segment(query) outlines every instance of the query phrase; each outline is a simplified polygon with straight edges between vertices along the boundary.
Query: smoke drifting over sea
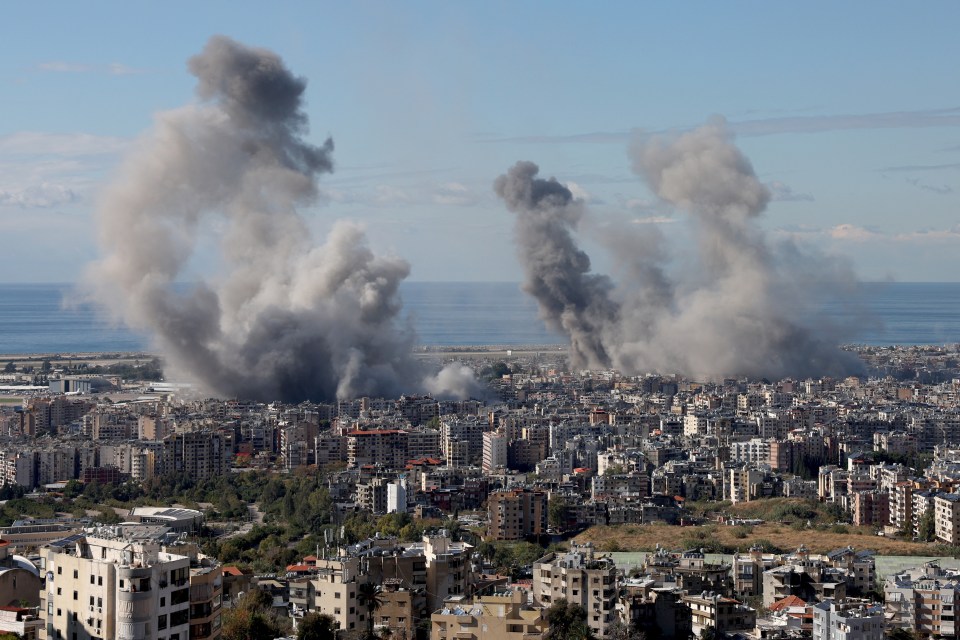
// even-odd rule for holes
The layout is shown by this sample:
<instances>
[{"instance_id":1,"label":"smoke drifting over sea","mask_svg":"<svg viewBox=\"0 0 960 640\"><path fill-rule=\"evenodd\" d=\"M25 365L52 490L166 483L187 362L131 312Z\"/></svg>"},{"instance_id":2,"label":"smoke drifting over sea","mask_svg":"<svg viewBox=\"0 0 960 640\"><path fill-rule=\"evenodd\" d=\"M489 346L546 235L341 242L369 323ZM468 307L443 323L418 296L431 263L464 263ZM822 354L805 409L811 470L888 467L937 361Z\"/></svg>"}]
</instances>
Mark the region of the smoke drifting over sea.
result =
<instances>
[{"instance_id":1,"label":"smoke drifting over sea","mask_svg":"<svg viewBox=\"0 0 960 640\"><path fill-rule=\"evenodd\" d=\"M738 375L765 377L844 375L862 371L860 360L838 348L840 332L824 318L811 313L814 289L826 287L852 288L856 281L847 264L819 255L809 255L793 244L772 245L756 222L771 198L770 191L757 178L749 161L735 145L722 120L714 120L696 130L673 137L635 138L629 152L634 170L661 200L688 214L697 244L696 259L668 273L663 238L657 231L617 226L607 240L621 273L616 283L605 275L591 273L589 257L578 247L574 234L586 208L561 182L539 178L537 165L521 161L494 182L495 191L516 215L515 238L527 276L522 288L536 299L544 322L570 337L573 367L612 367L627 373L679 373L699 379Z\"/></svg>"},{"instance_id":2,"label":"smoke drifting over sea","mask_svg":"<svg viewBox=\"0 0 960 640\"><path fill-rule=\"evenodd\" d=\"M298 208L315 202L319 175L333 171L332 139L317 147L306 142L307 119L302 106L306 81L291 74L277 55L217 36L188 65L198 80L199 102L158 115L155 129L144 138L98 207L102 258L90 268L87 280L96 295L133 327L150 333L171 365L215 393L252 399L296 401L429 391L442 396L463 396L475 389L471 372L456 366L431 377L411 354L415 336L398 318L401 307L397 286L409 274L409 265L401 259L373 255L359 226L338 222L323 245L315 247ZM199 282L186 293L174 286L195 251L202 223L209 218L222 234L221 253L226 272L217 278Z\"/></svg>"}]
</instances>

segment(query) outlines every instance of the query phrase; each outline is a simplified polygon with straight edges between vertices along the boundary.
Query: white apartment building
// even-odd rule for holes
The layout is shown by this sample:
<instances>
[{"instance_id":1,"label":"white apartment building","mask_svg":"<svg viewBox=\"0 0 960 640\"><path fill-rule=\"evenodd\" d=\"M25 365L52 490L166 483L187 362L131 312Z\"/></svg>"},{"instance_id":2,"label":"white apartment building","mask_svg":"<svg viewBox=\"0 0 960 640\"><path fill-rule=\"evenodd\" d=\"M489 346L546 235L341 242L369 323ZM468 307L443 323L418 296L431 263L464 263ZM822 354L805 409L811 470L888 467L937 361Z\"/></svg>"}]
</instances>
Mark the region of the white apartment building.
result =
<instances>
[{"instance_id":1,"label":"white apartment building","mask_svg":"<svg viewBox=\"0 0 960 640\"><path fill-rule=\"evenodd\" d=\"M832 599L827 599L812 606L813 620L812 640L884 640L884 624L883 609L881 605L855 602L840 603Z\"/></svg>"},{"instance_id":2,"label":"white apartment building","mask_svg":"<svg viewBox=\"0 0 960 640\"><path fill-rule=\"evenodd\" d=\"M41 551L41 571L45 578L41 591L40 608L47 640L70 640L78 637L95 639L138 640L146 638L160 640L187 640L190 636L190 557L162 552L159 543L152 541L133 541L120 537L115 529L102 526L95 535L78 534L46 545Z\"/></svg>"},{"instance_id":3,"label":"white apartment building","mask_svg":"<svg viewBox=\"0 0 960 640\"><path fill-rule=\"evenodd\" d=\"M508 448L507 438L505 434L499 431L492 432L483 432L483 439L482 470L487 473L500 468L506 468L508 463Z\"/></svg>"},{"instance_id":4,"label":"white apartment building","mask_svg":"<svg viewBox=\"0 0 960 640\"><path fill-rule=\"evenodd\" d=\"M730 443L730 456L731 460L760 464L764 464L768 462L770 457L770 441L759 438L753 438L747 441Z\"/></svg>"}]
</instances>

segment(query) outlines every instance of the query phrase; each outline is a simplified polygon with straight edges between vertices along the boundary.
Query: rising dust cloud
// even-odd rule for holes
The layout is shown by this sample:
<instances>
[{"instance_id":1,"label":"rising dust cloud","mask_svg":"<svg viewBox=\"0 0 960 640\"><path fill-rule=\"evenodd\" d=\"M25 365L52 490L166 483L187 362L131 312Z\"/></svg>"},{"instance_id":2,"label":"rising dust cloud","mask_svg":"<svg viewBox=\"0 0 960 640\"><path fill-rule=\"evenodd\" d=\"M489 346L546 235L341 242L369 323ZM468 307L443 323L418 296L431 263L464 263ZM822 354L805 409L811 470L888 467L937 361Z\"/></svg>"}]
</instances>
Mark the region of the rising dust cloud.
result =
<instances>
[{"instance_id":1,"label":"rising dust cloud","mask_svg":"<svg viewBox=\"0 0 960 640\"><path fill-rule=\"evenodd\" d=\"M755 221L771 199L770 191L758 180L748 159L735 146L723 120L713 120L698 129L674 137L636 137L628 152L634 171L661 200L688 214L696 242L695 259L677 272L667 272L663 237L656 231L643 232L624 226L607 231L614 260L623 273L616 283L605 275L592 273L589 257L578 246L575 235L586 208L560 181L538 177L538 165L520 161L495 181L494 190L516 216L515 233L518 255L527 275L522 288L537 300L541 317L549 327L570 337L572 366L585 368L612 367L628 374L650 372L677 373L699 379L744 375L758 377L842 375L862 372L862 362L838 347L842 330L809 310L816 307L813 294L823 295L826 288L853 289L856 280L847 264L818 255L809 255L790 243L771 244Z\"/></svg>"},{"instance_id":2,"label":"rising dust cloud","mask_svg":"<svg viewBox=\"0 0 960 640\"><path fill-rule=\"evenodd\" d=\"M145 135L102 200L98 213L102 258L90 267L86 280L96 296L133 328L148 332L170 364L214 393L245 398L291 402L428 391L441 396L466 396L477 386L469 369L455 366L431 376L412 355L415 334L400 321L399 283L410 273L409 265L399 258L376 256L368 246L362 229L350 223L337 223L322 246L314 245L299 209L316 202L318 177L333 170L333 140L317 147L305 141L308 120L303 110L304 79L292 75L277 55L217 35L188 64L196 79L199 102L159 114L154 130ZM175 285L195 252L202 222L210 219L222 235L220 250L226 269L220 276L198 282L188 292Z\"/></svg>"}]
</instances>

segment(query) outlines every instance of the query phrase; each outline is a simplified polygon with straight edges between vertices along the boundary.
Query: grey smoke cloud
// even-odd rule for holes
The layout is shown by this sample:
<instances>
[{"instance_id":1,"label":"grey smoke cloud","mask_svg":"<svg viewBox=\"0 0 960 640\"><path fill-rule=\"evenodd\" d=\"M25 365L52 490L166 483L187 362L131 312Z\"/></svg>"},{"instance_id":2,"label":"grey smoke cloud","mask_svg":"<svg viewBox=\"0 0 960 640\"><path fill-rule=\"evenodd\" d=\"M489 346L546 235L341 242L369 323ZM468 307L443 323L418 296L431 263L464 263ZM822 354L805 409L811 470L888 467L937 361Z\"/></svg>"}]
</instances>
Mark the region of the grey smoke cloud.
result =
<instances>
[{"instance_id":1,"label":"grey smoke cloud","mask_svg":"<svg viewBox=\"0 0 960 640\"><path fill-rule=\"evenodd\" d=\"M590 273L590 261L573 238L585 208L558 181L537 178L537 166L520 162L495 182L495 190L515 214L518 254L528 274L524 289L537 298L544 321L570 336L573 366L610 366L630 374L646 372L679 373L702 379L738 375L771 377L850 374L863 370L860 361L837 346L843 330L812 310L814 288L837 287L852 290L857 282L847 264L821 255L812 256L793 244L772 245L756 222L772 195L757 178L749 161L734 144L723 120L714 120L693 131L670 137L635 137L629 153L633 169L661 200L688 214L697 244L696 258L671 275L664 268L668 255L658 231L627 224L606 228L607 241L619 270L616 286L605 275Z\"/></svg>"},{"instance_id":2,"label":"grey smoke cloud","mask_svg":"<svg viewBox=\"0 0 960 640\"><path fill-rule=\"evenodd\" d=\"M304 140L308 122L302 106L306 81L293 75L276 54L216 35L188 65L197 80L198 103L159 114L154 130L142 139L115 182L104 192L98 213L102 258L90 267L87 280L96 295L132 326L150 333L172 366L216 393L253 399L293 401L418 392L430 385L452 396L468 395L477 383L460 371L443 376L441 385L412 355L414 332L400 321L399 283L409 274L409 265L399 258L374 255L360 226L337 222L322 246L315 246L298 208L316 201L318 176L333 171L332 139L317 147ZM199 282L186 292L175 285L194 252L203 219L219 220L224 274Z\"/></svg>"},{"instance_id":3,"label":"grey smoke cloud","mask_svg":"<svg viewBox=\"0 0 960 640\"><path fill-rule=\"evenodd\" d=\"M583 204L575 199L568 188L554 179L537 178L538 166L530 162L519 162L506 173L495 180L494 189L511 211L517 213L515 237L526 271L523 289L537 300L541 317L551 329L565 333L571 338L571 356L577 366L592 368L608 366L610 358L601 335L604 328L616 323L618 308L608 297L613 285L607 276L590 273L590 259L576 244L572 234L583 213Z\"/></svg>"}]
</instances>

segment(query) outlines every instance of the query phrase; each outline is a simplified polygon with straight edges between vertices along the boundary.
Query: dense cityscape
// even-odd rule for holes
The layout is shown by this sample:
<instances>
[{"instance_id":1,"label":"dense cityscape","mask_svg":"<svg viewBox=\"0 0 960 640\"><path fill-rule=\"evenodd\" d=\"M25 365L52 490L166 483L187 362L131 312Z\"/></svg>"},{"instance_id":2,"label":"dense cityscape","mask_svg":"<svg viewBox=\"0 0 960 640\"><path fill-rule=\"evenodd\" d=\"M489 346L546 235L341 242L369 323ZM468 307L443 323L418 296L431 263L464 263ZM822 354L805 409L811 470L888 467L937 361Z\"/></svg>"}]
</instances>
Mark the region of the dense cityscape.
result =
<instances>
[{"instance_id":1,"label":"dense cityscape","mask_svg":"<svg viewBox=\"0 0 960 640\"><path fill-rule=\"evenodd\" d=\"M953 490L960 478L960 351L955 347L855 348L873 372L866 378L700 382L676 376L622 376L613 371L570 371L565 353L554 350L476 351L462 359L488 386L483 398L454 401L412 396L291 405L200 398L190 386L139 378L159 378L159 361L142 356L34 357L8 361L2 381L0 470L3 480L2 556L0 630L26 637L179 638L278 637L322 628L345 637L469 638L672 637L828 638L827 629L844 628L844 637L873 639L897 633L920 637L954 635L952 601L960 591L960 570L922 558L960 554L960 502ZM892 555L900 564L880 574L877 563Z\"/></svg>"},{"instance_id":2,"label":"dense cityscape","mask_svg":"<svg viewBox=\"0 0 960 640\"><path fill-rule=\"evenodd\" d=\"M910 7L857 0L841 3L470 2L136 3L10 3L4 6L0 169L0 640L960 640L960 227L957 223L960 84L948 82L960 59L960 4L937 0Z\"/></svg>"}]
</instances>

